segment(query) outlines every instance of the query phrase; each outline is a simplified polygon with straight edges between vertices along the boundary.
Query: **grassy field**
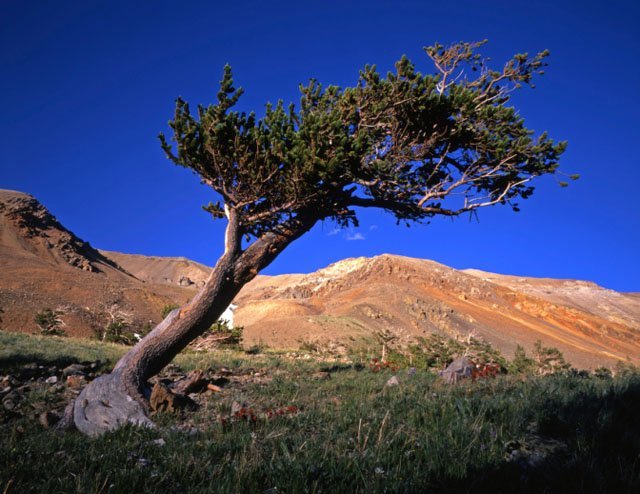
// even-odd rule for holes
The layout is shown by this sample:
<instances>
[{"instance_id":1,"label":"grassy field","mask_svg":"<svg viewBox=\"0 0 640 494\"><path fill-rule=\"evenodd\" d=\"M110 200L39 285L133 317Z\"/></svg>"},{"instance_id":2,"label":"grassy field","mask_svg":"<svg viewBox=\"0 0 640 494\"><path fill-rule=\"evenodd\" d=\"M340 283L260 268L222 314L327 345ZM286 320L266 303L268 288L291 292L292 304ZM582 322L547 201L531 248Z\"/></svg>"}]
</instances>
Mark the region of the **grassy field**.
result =
<instances>
[{"instance_id":1,"label":"grassy field","mask_svg":"<svg viewBox=\"0 0 640 494\"><path fill-rule=\"evenodd\" d=\"M176 363L182 371L199 368L228 377L219 381L223 391L196 396L198 410L154 416L158 429L125 428L92 441L75 433L57 433L39 424L37 417L44 409L61 409L70 395L64 385L45 384L46 373L73 362L101 360L100 370L107 370L127 348L71 339L31 337L0 332L0 378L36 361L43 374L30 380L24 399L11 414L4 414L0 428L0 491L9 493L44 492L203 492L274 493L328 492L640 492L640 376L631 373L617 378L587 376L567 373L543 377L502 376L451 386L443 384L432 371L405 369L372 371L368 366L328 363L314 359L298 360L279 354L248 355L234 350L180 356ZM386 385L394 374L400 384Z\"/></svg>"}]
</instances>

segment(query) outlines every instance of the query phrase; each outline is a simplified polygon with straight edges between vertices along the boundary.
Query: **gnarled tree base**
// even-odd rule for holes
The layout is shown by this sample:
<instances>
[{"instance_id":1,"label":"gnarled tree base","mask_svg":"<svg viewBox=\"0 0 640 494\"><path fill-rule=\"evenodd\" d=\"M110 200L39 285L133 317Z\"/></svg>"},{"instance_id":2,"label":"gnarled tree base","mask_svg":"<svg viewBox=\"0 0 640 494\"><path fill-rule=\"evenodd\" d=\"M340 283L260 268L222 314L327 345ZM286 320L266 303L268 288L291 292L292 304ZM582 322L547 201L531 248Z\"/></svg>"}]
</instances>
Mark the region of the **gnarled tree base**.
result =
<instances>
[{"instance_id":1,"label":"gnarled tree base","mask_svg":"<svg viewBox=\"0 0 640 494\"><path fill-rule=\"evenodd\" d=\"M87 385L75 401L73 412L73 421L77 429L81 432L92 437L96 437L129 423L141 426L155 427L155 425L148 417L144 406L125 391L120 372L114 371L113 373L101 376Z\"/></svg>"}]
</instances>

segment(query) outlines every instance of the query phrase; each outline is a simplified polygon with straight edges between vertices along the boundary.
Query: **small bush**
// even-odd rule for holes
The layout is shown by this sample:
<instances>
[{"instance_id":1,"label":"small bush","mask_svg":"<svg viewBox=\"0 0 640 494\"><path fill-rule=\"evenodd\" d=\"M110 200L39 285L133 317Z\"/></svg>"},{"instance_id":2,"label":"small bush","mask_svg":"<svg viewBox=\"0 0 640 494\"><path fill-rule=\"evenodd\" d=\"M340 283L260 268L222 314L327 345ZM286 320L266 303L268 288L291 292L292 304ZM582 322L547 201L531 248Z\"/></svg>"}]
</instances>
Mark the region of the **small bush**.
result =
<instances>
[{"instance_id":1,"label":"small bush","mask_svg":"<svg viewBox=\"0 0 640 494\"><path fill-rule=\"evenodd\" d=\"M566 362L562 353L560 350L554 347L545 347L539 339L534 346L534 355L533 357L537 367L537 373L542 375L553 374L560 372L568 371L571 367L570 363Z\"/></svg>"},{"instance_id":2,"label":"small bush","mask_svg":"<svg viewBox=\"0 0 640 494\"><path fill-rule=\"evenodd\" d=\"M611 369L603 366L595 369L593 372L594 377L601 379L611 379L613 376Z\"/></svg>"},{"instance_id":3,"label":"small bush","mask_svg":"<svg viewBox=\"0 0 640 494\"><path fill-rule=\"evenodd\" d=\"M618 361L615 367L615 373L616 377L629 377L635 375L640 374L640 368L636 366L629 362Z\"/></svg>"},{"instance_id":4,"label":"small bush","mask_svg":"<svg viewBox=\"0 0 640 494\"><path fill-rule=\"evenodd\" d=\"M527 375L531 375L535 373L536 367L536 363L534 359L527 356L525 349L521 346L517 344L513 360L508 364L507 369L510 374Z\"/></svg>"},{"instance_id":5,"label":"small bush","mask_svg":"<svg viewBox=\"0 0 640 494\"><path fill-rule=\"evenodd\" d=\"M127 345L134 345L152 329L149 323L146 323L144 327L138 332L134 331L127 322L121 319L115 319L106 324L106 326L95 331L96 338L102 341Z\"/></svg>"},{"instance_id":6,"label":"small bush","mask_svg":"<svg viewBox=\"0 0 640 494\"><path fill-rule=\"evenodd\" d=\"M161 315L162 319L164 319L175 309L179 308L179 305L175 304L168 304L164 305L161 311Z\"/></svg>"},{"instance_id":7,"label":"small bush","mask_svg":"<svg viewBox=\"0 0 640 494\"><path fill-rule=\"evenodd\" d=\"M34 320L37 325L39 330L42 335L51 336L65 336L66 332L63 328L64 322L61 318L63 313L60 311L54 311L49 308L46 308L34 316Z\"/></svg>"},{"instance_id":8,"label":"small bush","mask_svg":"<svg viewBox=\"0 0 640 494\"><path fill-rule=\"evenodd\" d=\"M127 325L122 321L113 321L106 326L104 330L102 340L114 343L119 343L128 345L132 345L134 342L133 334L129 331Z\"/></svg>"},{"instance_id":9,"label":"small bush","mask_svg":"<svg viewBox=\"0 0 640 494\"><path fill-rule=\"evenodd\" d=\"M230 346L240 346L242 342L244 328L241 326L230 327L225 321L219 320L210 327L210 332L216 335L223 337L219 340L219 344Z\"/></svg>"}]
</instances>

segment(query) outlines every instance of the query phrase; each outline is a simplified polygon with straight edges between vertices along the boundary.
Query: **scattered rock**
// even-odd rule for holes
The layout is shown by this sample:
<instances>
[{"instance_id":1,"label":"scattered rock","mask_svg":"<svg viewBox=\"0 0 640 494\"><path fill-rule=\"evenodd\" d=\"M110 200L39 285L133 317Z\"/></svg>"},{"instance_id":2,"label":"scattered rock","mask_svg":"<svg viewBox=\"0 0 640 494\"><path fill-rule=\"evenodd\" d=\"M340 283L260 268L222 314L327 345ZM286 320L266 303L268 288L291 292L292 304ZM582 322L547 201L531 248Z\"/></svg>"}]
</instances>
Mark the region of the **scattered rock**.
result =
<instances>
[{"instance_id":1,"label":"scattered rock","mask_svg":"<svg viewBox=\"0 0 640 494\"><path fill-rule=\"evenodd\" d=\"M397 376L393 375L395 376L393 376L387 380L386 385L387 386L396 386L400 384L400 382Z\"/></svg>"},{"instance_id":2,"label":"scattered rock","mask_svg":"<svg viewBox=\"0 0 640 494\"><path fill-rule=\"evenodd\" d=\"M326 380L331 378L331 376L329 372L321 371L317 371L312 374L312 378L318 380Z\"/></svg>"},{"instance_id":3,"label":"scattered rock","mask_svg":"<svg viewBox=\"0 0 640 494\"><path fill-rule=\"evenodd\" d=\"M188 407L194 407L196 404L186 396L172 393L170 389L159 381L153 387L150 399L150 407L153 412L176 412Z\"/></svg>"},{"instance_id":4,"label":"scattered rock","mask_svg":"<svg viewBox=\"0 0 640 494\"><path fill-rule=\"evenodd\" d=\"M231 410L231 414L234 415L240 412L245 406L235 401L232 402Z\"/></svg>"},{"instance_id":5,"label":"scattered rock","mask_svg":"<svg viewBox=\"0 0 640 494\"><path fill-rule=\"evenodd\" d=\"M182 287L188 287L192 285L194 285L194 283L190 278L186 276L182 276L179 280L178 284Z\"/></svg>"},{"instance_id":6,"label":"scattered rock","mask_svg":"<svg viewBox=\"0 0 640 494\"><path fill-rule=\"evenodd\" d=\"M84 375L69 375L66 379L66 384L71 388L76 388L74 389L80 388L86 385L87 381Z\"/></svg>"},{"instance_id":7,"label":"scattered rock","mask_svg":"<svg viewBox=\"0 0 640 494\"><path fill-rule=\"evenodd\" d=\"M566 443L555 439L542 436L538 434L528 433L522 441L508 441L505 446L506 454L506 461L518 463L524 470L542 467L548 460L568 455L568 447Z\"/></svg>"},{"instance_id":8,"label":"scattered rock","mask_svg":"<svg viewBox=\"0 0 640 494\"><path fill-rule=\"evenodd\" d=\"M2 404L5 409L9 411L13 411L17 407L19 403L24 398L20 394L13 390L6 395L2 400Z\"/></svg>"},{"instance_id":9,"label":"scattered rock","mask_svg":"<svg viewBox=\"0 0 640 494\"><path fill-rule=\"evenodd\" d=\"M161 438L151 441L151 444L161 447L165 445L166 443L166 441L162 438Z\"/></svg>"},{"instance_id":10,"label":"scattered rock","mask_svg":"<svg viewBox=\"0 0 640 494\"><path fill-rule=\"evenodd\" d=\"M455 360L443 371L439 372L439 376L448 384L455 384L461 380L471 378L474 367L473 363L467 357L462 357Z\"/></svg>"},{"instance_id":11,"label":"scattered rock","mask_svg":"<svg viewBox=\"0 0 640 494\"><path fill-rule=\"evenodd\" d=\"M55 376L52 376L48 377L45 381L46 384L56 384L58 381L58 377L54 375Z\"/></svg>"},{"instance_id":12,"label":"scattered rock","mask_svg":"<svg viewBox=\"0 0 640 494\"><path fill-rule=\"evenodd\" d=\"M53 412L49 411L44 411L37 417L41 425L46 428L50 428L57 424L60 419L59 415Z\"/></svg>"},{"instance_id":13,"label":"scattered rock","mask_svg":"<svg viewBox=\"0 0 640 494\"><path fill-rule=\"evenodd\" d=\"M64 368L62 372L62 376L65 377L77 375L86 375L89 369L86 365L80 364L72 364Z\"/></svg>"}]
</instances>

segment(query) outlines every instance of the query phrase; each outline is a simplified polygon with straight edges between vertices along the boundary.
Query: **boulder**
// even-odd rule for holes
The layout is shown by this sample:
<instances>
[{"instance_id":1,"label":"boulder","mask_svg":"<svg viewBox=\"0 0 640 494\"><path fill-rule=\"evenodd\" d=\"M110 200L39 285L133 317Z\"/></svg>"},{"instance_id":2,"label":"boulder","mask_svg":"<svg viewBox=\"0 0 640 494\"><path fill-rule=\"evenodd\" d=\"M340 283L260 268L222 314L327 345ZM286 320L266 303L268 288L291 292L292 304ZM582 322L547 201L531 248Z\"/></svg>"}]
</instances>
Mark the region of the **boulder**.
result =
<instances>
[{"instance_id":1,"label":"boulder","mask_svg":"<svg viewBox=\"0 0 640 494\"><path fill-rule=\"evenodd\" d=\"M450 384L454 384L462 380L471 378L473 374L474 364L466 357L460 357L452 362L447 368L439 373L440 377L446 382Z\"/></svg>"}]
</instances>

